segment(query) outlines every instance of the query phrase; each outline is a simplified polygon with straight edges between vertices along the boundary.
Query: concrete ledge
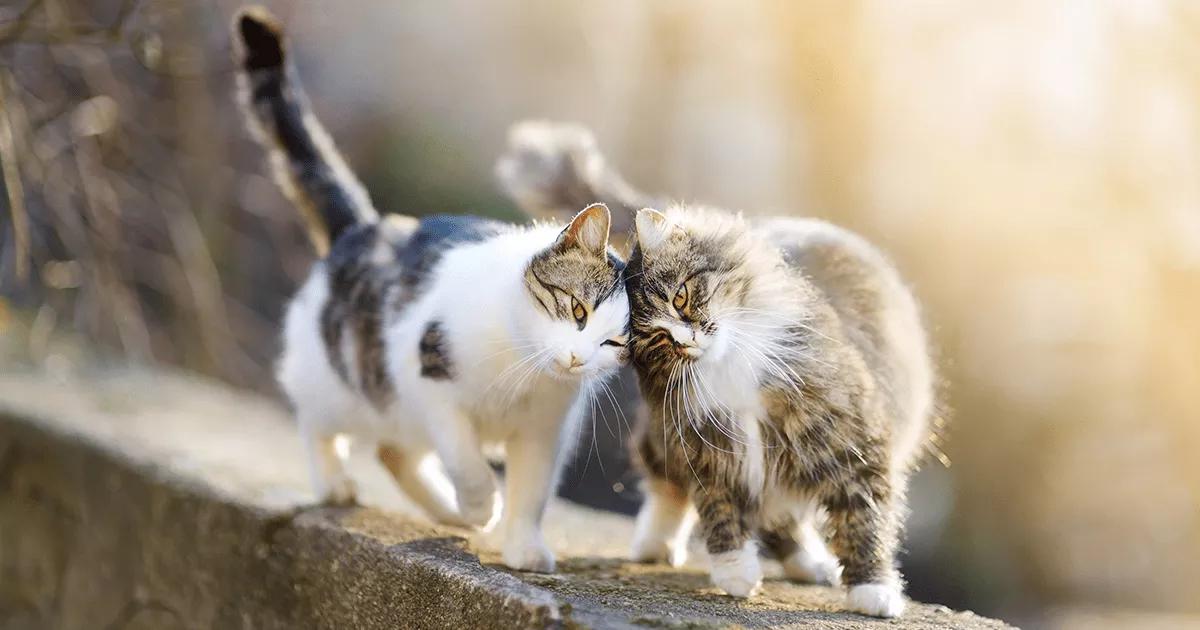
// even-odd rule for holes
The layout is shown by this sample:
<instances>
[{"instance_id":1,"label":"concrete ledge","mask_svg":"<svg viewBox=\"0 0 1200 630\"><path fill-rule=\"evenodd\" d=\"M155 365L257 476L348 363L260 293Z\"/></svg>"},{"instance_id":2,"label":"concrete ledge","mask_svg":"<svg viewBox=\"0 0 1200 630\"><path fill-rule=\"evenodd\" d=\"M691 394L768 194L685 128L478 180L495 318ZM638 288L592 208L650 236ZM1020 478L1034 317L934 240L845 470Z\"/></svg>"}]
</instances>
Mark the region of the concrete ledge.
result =
<instances>
[{"instance_id":1,"label":"concrete ledge","mask_svg":"<svg viewBox=\"0 0 1200 630\"><path fill-rule=\"evenodd\" d=\"M479 535L422 521L371 461L354 462L366 508L334 509L311 507L297 436L283 411L264 400L188 377L119 369L64 381L38 375L0 375L0 628L302 628L725 627L798 627L1003 628L1002 622L916 603L902 619L886 622L840 612L840 591L769 580L761 596L740 604L715 592L699 565L682 570L626 564L619 560L632 530L629 519L560 503L551 506L547 535L561 558L557 575L520 574L495 567L496 555Z\"/></svg>"}]
</instances>

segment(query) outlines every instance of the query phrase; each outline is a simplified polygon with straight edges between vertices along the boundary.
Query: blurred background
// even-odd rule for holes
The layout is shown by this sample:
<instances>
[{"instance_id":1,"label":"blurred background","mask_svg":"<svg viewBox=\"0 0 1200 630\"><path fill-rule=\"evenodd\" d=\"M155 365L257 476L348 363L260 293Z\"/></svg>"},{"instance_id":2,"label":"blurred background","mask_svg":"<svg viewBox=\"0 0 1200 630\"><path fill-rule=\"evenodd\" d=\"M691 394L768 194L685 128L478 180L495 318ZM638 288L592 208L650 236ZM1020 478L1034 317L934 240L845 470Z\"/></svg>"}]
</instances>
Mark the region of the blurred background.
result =
<instances>
[{"instance_id":1,"label":"blurred background","mask_svg":"<svg viewBox=\"0 0 1200 630\"><path fill-rule=\"evenodd\" d=\"M928 463L914 488L905 566L913 597L965 608L1034 628L1173 627L1200 623L1200 33L1200 5L1182 0L1025 0L986 2L623 0L587 4L529 0L388 2L269 2L290 32L298 68L319 113L383 210L413 214L454 211L520 219L491 180L510 122L531 117L576 121L591 127L612 163L642 190L763 214L817 215L860 231L891 254L926 307L952 412L946 451L951 464ZM314 259L297 214L275 188L234 107L227 25L239 2L183 0L0 0L0 336L0 362L62 372L95 360L127 359L178 366L279 398L271 377L281 308ZM639 499L620 444L624 437L610 410L566 476L565 495L582 503L631 512Z\"/></svg>"}]
</instances>

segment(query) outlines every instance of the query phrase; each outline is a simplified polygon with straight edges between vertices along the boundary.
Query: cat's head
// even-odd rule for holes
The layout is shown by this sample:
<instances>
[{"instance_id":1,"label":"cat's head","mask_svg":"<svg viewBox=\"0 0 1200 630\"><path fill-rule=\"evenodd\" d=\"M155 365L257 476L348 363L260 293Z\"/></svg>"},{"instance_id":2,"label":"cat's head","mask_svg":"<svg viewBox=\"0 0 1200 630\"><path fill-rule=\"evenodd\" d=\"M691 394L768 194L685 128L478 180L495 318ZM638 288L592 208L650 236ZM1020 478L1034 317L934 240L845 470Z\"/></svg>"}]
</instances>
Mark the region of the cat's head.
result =
<instances>
[{"instance_id":1,"label":"cat's head","mask_svg":"<svg viewBox=\"0 0 1200 630\"><path fill-rule=\"evenodd\" d=\"M534 256L525 269L524 282L532 307L527 333L540 357L537 361L553 376L565 378L587 377L606 374L625 363L629 306L623 280L624 262L607 246L611 220L609 210L602 204L593 204L582 211L559 233L552 244Z\"/></svg>"},{"instance_id":2,"label":"cat's head","mask_svg":"<svg viewBox=\"0 0 1200 630\"><path fill-rule=\"evenodd\" d=\"M640 367L666 370L679 363L702 363L741 360L734 350L742 341L757 332L753 320L761 310L762 282L773 282L772 261L778 261L778 254L755 244L740 216L701 209L673 209L666 214L650 209L642 209L636 216L636 242L625 274L631 309L630 348L634 362Z\"/></svg>"}]
</instances>

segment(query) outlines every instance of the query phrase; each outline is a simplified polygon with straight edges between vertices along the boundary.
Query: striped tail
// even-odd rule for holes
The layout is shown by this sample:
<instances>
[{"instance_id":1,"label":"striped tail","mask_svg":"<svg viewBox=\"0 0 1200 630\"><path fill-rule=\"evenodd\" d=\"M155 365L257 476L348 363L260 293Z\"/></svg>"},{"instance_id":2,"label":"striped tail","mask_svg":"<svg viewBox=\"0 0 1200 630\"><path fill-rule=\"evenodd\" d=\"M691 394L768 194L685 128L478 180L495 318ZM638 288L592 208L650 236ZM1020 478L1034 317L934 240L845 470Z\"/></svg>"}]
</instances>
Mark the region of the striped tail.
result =
<instances>
[{"instance_id":1,"label":"striped tail","mask_svg":"<svg viewBox=\"0 0 1200 630\"><path fill-rule=\"evenodd\" d=\"M269 153L275 178L287 197L301 209L312 241L318 253L324 257L338 236L355 225L377 221L379 216L362 185L349 169L327 133L313 114L286 55L285 42L279 25L265 8L252 6L242 9L235 18L234 39L240 42L238 64L239 97L251 129Z\"/></svg>"},{"instance_id":2,"label":"striped tail","mask_svg":"<svg viewBox=\"0 0 1200 630\"><path fill-rule=\"evenodd\" d=\"M629 233L636 211L644 207L661 206L661 201L639 191L628 184L621 175L609 166L590 131L578 125L540 121L523 121L512 126L509 132L507 153L498 160L495 169L496 177L507 193L525 213L535 218L568 218L592 203L603 203L612 210L612 232Z\"/></svg>"}]
</instances>

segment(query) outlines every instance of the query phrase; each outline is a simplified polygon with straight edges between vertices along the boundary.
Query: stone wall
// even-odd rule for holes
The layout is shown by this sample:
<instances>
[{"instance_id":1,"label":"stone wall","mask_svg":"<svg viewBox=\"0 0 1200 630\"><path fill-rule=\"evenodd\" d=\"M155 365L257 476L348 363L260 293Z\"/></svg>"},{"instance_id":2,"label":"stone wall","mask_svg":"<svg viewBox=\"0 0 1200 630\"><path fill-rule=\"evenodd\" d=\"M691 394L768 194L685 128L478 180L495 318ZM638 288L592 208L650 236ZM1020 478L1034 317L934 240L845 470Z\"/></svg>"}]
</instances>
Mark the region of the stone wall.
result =
<instances>
[{"instance_id":1,"label":"stone wall","mask_svg":"<svg viewBox=\"0 0 1200 630\"><path fill-rule=\"evenodd\" d=\"M63 380L36 375L0 375L0 628L308 628L718 627L732 625L772 627L1005 627L998 622L936 606L914 604L899 622L883 622L840 612L838 591L769 580L762 595L740 604L709 587L701 564L683 569L625 564L619 559L632 527L628 519L560 503L551 506L547 533L561 560L557 575L531 575L502 570L484 535L430 525L413 512L369 460L354 461L353 474L362 481L364 503L375 507L340 509L314 507L304 479L298 439L284 414L266 401L188 377L118 369Z\"/></svg>"}]
</instances>

